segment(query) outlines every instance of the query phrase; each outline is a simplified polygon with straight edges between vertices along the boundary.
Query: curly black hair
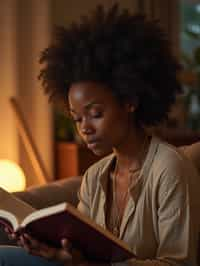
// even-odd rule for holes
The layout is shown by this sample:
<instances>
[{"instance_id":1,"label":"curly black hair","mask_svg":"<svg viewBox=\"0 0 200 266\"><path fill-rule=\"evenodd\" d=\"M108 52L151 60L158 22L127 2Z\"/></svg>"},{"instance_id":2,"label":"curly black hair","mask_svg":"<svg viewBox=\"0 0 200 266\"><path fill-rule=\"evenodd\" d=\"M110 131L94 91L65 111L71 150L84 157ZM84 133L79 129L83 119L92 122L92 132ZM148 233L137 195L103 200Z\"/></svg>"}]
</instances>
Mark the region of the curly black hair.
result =
<instances>
[{"instance_id":1,"label":"curly black hair","mask_svg":"<svg viewBox=\"0 0 200 266\"><path fill-rule=\"evenodd\" d=\"M181 91L181 87L177 78L177 72L180 67L170 50L170 44L162 30L161 30L157 21L147 21L145 17L141 15L133 15L126 9L120 10L118 5L116 4L106 12L103 6L98 6L90 16L86 17L82 17L79 23L72 23L68 28L58 27L56 29L52 44L41 53L40 62L45 65L41 70L39 77L41 80L46 93L50 96L50 100L61 100L67 102L68 91L72 83L82 81L93 81L102 83L106 85L120 101L131 101L138 106L134 114L136 120L140 125L147 126L152 126L157 124L167 118L171 105L174 103L177 93Z\"/></svg>"}]
</instances>

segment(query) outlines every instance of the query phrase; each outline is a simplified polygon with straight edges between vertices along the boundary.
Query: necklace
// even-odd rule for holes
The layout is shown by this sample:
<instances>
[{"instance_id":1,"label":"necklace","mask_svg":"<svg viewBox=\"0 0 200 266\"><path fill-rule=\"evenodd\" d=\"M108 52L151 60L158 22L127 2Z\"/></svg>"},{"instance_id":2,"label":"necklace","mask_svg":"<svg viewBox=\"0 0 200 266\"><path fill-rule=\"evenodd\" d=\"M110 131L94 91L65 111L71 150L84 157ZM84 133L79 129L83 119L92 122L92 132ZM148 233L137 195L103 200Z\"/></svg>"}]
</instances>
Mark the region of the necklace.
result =
<instances>
[{"instance_id":1,"label":"necklace","mask_svg":"<svg viewBox=\"0 0 200 266\"><path fill-rule=\"evenodd\" d=\"M135 174L140 172L141 168L141 166L138 167L134 169L131 166L128 171L129 172L127 189L120 195L117 195L117 181L118 167L118 163L116 160L116 166L114 172L112 176L112 184L113 196L113 200L111 216L111 228L114 235L118 237L119 236L121 223L125 207L127 203L129 196L129 189L132 183L132 179ZM138 158L141 159L145 153L145 149L148 138L148 136L146 136L143 143L138 155ZM119 206L118 202L118 198L120 198L121 206ZM143 164L144 160L143 161L141 164Z\"/></svg>"},{"instance_id":2,"label":"necklace","mask_svg":"<svg viewBox=\"0 0 200 266\"><path fill-rule=\"evenodd\" d=\"M113 190L113 199L112 216L112 220L111 225L113 234L118 237L120 232L120 227L124 211L124 210L129 198L129 189L132 183L132 179L135 174L138 173L139 175L139 168L137 168L137 169L129 171L128 182L127 188L121 195L117 195L117 174L114 175L113 178L112 186ZM118 204L118 198L120 198L121 205Z\"/></svg>"}]
</instances>

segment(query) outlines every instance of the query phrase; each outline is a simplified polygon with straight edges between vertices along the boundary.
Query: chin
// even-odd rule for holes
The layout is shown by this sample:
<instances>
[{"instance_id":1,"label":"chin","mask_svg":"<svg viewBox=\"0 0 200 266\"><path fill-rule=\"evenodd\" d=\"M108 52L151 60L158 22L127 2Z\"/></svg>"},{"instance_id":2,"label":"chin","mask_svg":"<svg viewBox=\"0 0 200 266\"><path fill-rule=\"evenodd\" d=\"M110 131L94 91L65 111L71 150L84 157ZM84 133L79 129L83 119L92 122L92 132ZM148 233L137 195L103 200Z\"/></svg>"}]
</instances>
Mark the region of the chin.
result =
<instances>
[{"instance_id":1,"label":"chin","mask_svg":"<svg viewBox=\"0 0 200 266\"><path fill-rule=\"evenodd\" d=\"M92 153L100 157L102 157L107 155L112 152L110 151L112 150L108 150L106 149L107 150L99 149L91 149Z\"/></svg>"}]
</instances>

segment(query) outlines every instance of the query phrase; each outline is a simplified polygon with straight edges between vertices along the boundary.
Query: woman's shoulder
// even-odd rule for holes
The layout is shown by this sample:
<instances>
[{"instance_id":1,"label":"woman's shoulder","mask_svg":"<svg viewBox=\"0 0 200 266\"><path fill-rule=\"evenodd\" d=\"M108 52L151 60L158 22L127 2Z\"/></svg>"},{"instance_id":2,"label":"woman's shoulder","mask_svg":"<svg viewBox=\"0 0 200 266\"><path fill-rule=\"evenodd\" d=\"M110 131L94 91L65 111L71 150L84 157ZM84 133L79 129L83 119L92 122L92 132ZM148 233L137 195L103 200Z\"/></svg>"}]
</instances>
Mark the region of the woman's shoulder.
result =
<instances>
[{"instance_id":1,"label":"woman's shoulder","mask_svg":"<svg viewBox=\"0 0 200 266\"><path fill-rule=\"evenodd\" d=\"M172 191L174 187L174 189L183 189L189 188L191 200L195 205L200 206L199 193L200 180L198 172L195 166L191 160L184 154L183 150L179 148L160 140L157 140L157 151L154 157L154 161L153 161L151 170L153 181L151 180L154 186L161 188L162 186L162 191Z\"/></svg>"},{"instance_id":2,"label":"woman's shoulder","mask_svg":"<svg viewBox=\"0 0 200 266\"><path fill-rule=\"evenodd\" d=\"M183 164L188 163L190 164L191 162L185 155L183 151L177 147L166 142L162 140L158 139L156 140L157 144L157 151L155 157L155 162L159 162L166 166L172 165Z\"/></svg>"},{"instance_id":3,"label":"woman's shoulder","mask_svg":"<svg viewBox=\"0 0 200 266\"><path fill-rule=\"evenodd\" d=\"M192 162L184 153L181 149L170 144L164 141L158 139L157 142L157 149L152 166L156 173L160 175L166 174L169 178L177 177L181 177L188 176L186 177L196 176L197 172Z\"/></svg>"}]
</instances>

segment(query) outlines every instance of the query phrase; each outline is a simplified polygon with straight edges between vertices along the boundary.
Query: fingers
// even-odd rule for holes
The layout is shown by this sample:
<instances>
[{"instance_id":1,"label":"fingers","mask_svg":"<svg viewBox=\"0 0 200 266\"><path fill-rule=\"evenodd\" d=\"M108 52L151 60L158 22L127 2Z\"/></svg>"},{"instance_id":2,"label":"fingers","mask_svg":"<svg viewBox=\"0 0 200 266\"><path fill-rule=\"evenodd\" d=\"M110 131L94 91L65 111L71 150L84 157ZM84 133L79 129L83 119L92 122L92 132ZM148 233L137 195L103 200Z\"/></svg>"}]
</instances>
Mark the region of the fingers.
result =
<instances>
[{"instance_id":1,"label":"fingers","mask_svg":"<svg viewBox=\"0 0 200 266\"><path fill-rule=\"evenodd\" d=\"M10 240L17 240L17 234L12 231L7 227L4 227L4 230Z\"/></svg>"},{"instance_id":2,"label":"fingers","mask_svg":"<svg viewBox=\"0 0 200 266\"><path fill-rule=\"evenodd\" d=\"M80 250L77 249L72 246L71 242L67 239L63 239L62 238L61 243L63 250L69 254L70 254L72 262L75 264L73 265L78 265L82 263L82 264L86 266L87 264L87 263L83 255Z\"/></svg>"},{"instance_id":3,"label":"fingers","mask_svg":"<svg viewBox=\"0 0 200 266\"><path fill-rule=\"evenodd\" d=\"M45 257L46 259L51 260L57 258L57 254L59 251L59 250L53 247L49 246L44 243L41 242L36 239L25 233L20 237L20 241L24 249L29 253L33 255Z\"/></svg>"},{"instance_id":4,"label":"fingers","mask_svg":"<svg viewBox=\"0 0 200 266\"><path fill-rule=\"evenodd\" d=\"M72 246L71 242L67 239L62 239L61 242L62 248L66 250L70 253L72 252Z\"/></svg>"},{"instance_id":5,"label":"fingers","mask_svg":"<svg viewBox=\"0 0 200 266\"><path fill-rule=\"evenodd\" d=\"M23 234L19 237L19 238L18 242L17 242L19 246L23 247L27 252L33 255L37 255L40 256L42 252L41 247L41 245L39 241L33 238L29 235L25 233Z\"/></svg>"},{"instance_id":6,"label":"fingers","mask_svg":"<svg viewBox=\"0 0 200 266\"><path fill-rule=\"evenodd\" d=\"M30 240L28 236L28 235L23 234L23 236L22 234L19 238L18 245L22 246L27 252L29 252L33 249L33 245Z\"/></svg>"},{"instance_id":7,"label":"fingers","mask_svg":"<svg viewBox=\"0 0 200 266\"><path fill-rule=\"evenodd\" d=\"M72 258L72 246L70 241L67 240L69 239L62 239L61 241L61 245L62 247L59 252L58 255L60 261L67 262L71 262Z\"/></svg>"},{"instance_id":8,"label":"fingers","mask_svg":"<svg viewBox=\"0 0 200 266\"><path fill-rule=\"evenodd\" d=\"M42 243L28 234L26 233L24 233L24 234L20 236L20 240L25 249L26 249L30 252L36 251L41 252L43 252L43 250L46 250L50 247L48 246L43 243Z\"/></svg>"},{"instance_id":9,"label":"fingers","mask_svg":"<svg viewBox=\"0 0 200 266\"><path fill-rule=\"evenodd\" d=\"M11 233L8 227L4 227L4 231L8 234L10 234Z\"/></svg>"},{"instance_id":10,"label":"fingers","mask_svg":"<svg viewBox=\"0 0 200 266\"><path fill-rule=\"evenodd\" d=\"M21 237L23 239L24 243L30 246L30 248L35 249L36 249L40 246L40 242L34 238L32 237L28 234L24 233Z\"/></svg>"}]
</instances>

